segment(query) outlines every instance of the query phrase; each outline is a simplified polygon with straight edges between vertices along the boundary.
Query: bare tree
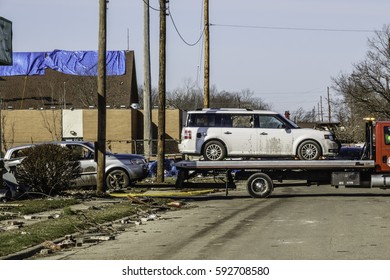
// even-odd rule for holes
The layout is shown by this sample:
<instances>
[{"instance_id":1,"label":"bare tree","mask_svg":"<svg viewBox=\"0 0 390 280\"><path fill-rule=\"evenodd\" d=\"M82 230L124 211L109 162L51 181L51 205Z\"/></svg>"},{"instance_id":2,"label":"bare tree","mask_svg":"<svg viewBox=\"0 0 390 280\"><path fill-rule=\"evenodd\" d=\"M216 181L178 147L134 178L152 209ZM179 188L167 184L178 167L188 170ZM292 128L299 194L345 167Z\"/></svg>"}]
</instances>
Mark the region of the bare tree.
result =
<instances>
[{"instance_id":1,"label":"bare tree","mask_svg":"<svg viewBox=\"0 0 390 280\"><path fill-rule=\"evenodd\" d=\"M83 106L88 108L90 106L97 106L97 96L95 93L97 92L97 88L96 77L92 76L88 76L87 78L86 76L83 83L72 84L66 83L66 91L70 93L71 94L75 94L80 102L84 105Z\"/></svg>"},{"instance_id":2,"label":"bare tree","mask_svg":"<svg viewBox=\"0 0 390 280\"><path fill-rule=\"evenodd\" d=\"M53 141L59 141L62 139L61 126L60 127L56 126L59 121L60 115L56 110L42 110L41 112L42 120L42 124L45 129L49 132L51 136Z\"/></svg>"},{"instance_id":3,"label":"bare tree","mask_svg":"<svg viewBox=\"0 0 390 280\"><path fill-rule=\"evenodd\" d=\"M255 93L249 89L244 89L238 92L236 91L218 91L215 86L211 86L209 91L210 95L210 107L224 107L245 108L263 110L270 110L270 105L265 102L259 97L255 97ZM166 105L171 108L185 110L194 110L203 107L203 97L202 89L194 82L190 79L185 79L183 85L173 90L166 93ZM152 95L152 101L154 106L156 106L158 101L157 99L158 95L156 90L153 90ZM143 92L141 87L138 91L140 101L142 102L142 98Z\"/></svg>"},{"instance_id":4,"label":"bare tree","mask_svg":"<svg viewBox=\"0 0 390 280\"><path fill-rule=\"evenodd\" d=\"M192 110L198 108L202 108L203 104L203 97L202 90L193 82L189 79L186 79L182 87L177 88L172 91L167 93L167 105L173 108L180 109L188 110Z\"/></svg>"},{"instance_id":5,"label":"bare tree","mask_svg":"<svg viewBox=\"0 0 390 280\"><path fill-rule=\"evenodd\" d=\"M368 40L369 49L364 60L358 63L354 64L354 68L351 75L342 74L338 77L333 79L335 85L335 89L343 96L345 101L349 104L351 111L355 116L358 113L370 114L378 118L390 118L390 110L388 110L390 103L390 26L388 25L383 27L383 30L376 32L374 37ZM360 112L359 108L364 108L364 112Z\"/></svg>"},{"instance_id":6,"label":"bare tree","mask_svg":"<svg viewBox=\"0 0 390 280\"><path fill-rule=\"evenodd\" d=\"M347 137L353 141L361 141L364 134L363 117L374 117L378 119L385 118L390 118L390 110L388 109L390 105L390 25L385 25L381 31L377 31L373 37L367 40L369 48L364 59L353 65L353 70L351 74L347 74L343 73L333 79L334 88L339 94L341 98L337 102L335 114L337 118L346 128Z\"/></svg>"},{"instance_id":7,"label":"bare tree","mask_svg":"<svg viewBox=\"0 0 390 280\"><path fill-rule=\"evenodd\" d=\"M1 130L2 148L5 152L10 146L11 148L14 144L15 138L15 120L8 122L8 119L6 115L5 114L1 114Z\"/></svg>"},{"instance_id":8,"label":"bare tree","mask_svg":"<svg viewBox=\"0 0 390 280\"><path fill-rule=\"evenodd\" d=\"M298 108L298 109L292 112L291 117L292 120L297 123L298 122L315 122L315 113L316 115L315 109L309 110L311 111L306 111L301 107Z\"/></svg>"}]
</instances>

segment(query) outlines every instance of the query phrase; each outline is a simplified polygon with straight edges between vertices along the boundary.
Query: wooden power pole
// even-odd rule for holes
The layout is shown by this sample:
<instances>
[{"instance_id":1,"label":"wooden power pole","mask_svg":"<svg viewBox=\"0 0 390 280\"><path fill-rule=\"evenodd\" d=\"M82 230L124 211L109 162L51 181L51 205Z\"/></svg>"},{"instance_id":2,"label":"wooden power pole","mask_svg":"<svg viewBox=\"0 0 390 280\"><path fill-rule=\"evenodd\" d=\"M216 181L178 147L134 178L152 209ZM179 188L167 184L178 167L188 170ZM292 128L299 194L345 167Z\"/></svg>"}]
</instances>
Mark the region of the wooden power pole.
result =
<instances>
[{"instance_id":1,"label":"wooden power pole","mask_svg":"<svg viewBox=\"0 0 390 280\"><path fill-rule=\"evenodd\" d=\"M158 123L157 164L157 177L156 175L157 182L164 182L164 171L165 149L165 122L166 86L166 46L166 0L159 0L160 4L160 30L159 53L159 79L158 98L159 102L158 107Z\"/></svg>"},{"instance_id":2,"label":"wooden power pole","mask_svg":"<svg viewBox=\"0 0 390 280\"><path fill-rule=\"evenodd\" d=\"M204 25L205 31L204 29L205 34L204 53L204 108L209 108L210 106L209 95L210 95L209 91L210 89L209 78L210 68L209 61L210 57L209 38L209 0L204 0Z\"/></svg>"},{"instance_id":3,"label":"wooden power pole","mask_svg":"<svg viewBox=\"0 0 390 280\"><path fill-rule=\"evenodd\" d=\"M331 109L330 98L329 87L327 87L327 91L328 107L328 122L331 123Z\"/></svg>"},{"instance_id":4,"label":"wooden power pole","mask_svg":"<svg viewBox=\"0 0 390 280\"><path fill-rule=\"evenodd\" d=\"M144 0L144 86L143 90L144 116L144 155L149 159L151 155L152 145L152 121L151 123L152 115L151 88L150 58L150 17L149 0Z\"/></svg>"},{"instance_id":5,"label":"wooden power pole","mask_svg":"<svg viewBox=\"0 0 390 280\"><path fill-rule=\"evenodd\" d=\"M99 32L98 55L98 75L97 80L98 102L98 118L97 147L95 147L97 154L97 193L102 195L105 191L105 165L106 143L106 18L107 4L106 0L99 0Z\"/></svg>"}]
</instances>

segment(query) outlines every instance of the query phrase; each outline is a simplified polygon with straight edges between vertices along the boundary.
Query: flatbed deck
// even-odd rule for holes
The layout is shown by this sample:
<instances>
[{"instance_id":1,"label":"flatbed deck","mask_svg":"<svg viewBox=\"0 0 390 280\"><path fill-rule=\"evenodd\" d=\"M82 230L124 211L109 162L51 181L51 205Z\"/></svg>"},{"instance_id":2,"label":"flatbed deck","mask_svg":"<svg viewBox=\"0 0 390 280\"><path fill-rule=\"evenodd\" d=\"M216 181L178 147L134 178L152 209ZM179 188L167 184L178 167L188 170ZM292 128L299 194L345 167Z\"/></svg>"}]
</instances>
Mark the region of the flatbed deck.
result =
<instances>
[{"instance_id":1,"label":"flatbed deck","mask_svg":"<svg viewBox=\"0 0 390 280\"><path fill-rule=\"evenodd\" d=\"M175 165L178 169L189 170L200 170L237 169L276 169L280 170L287 169L317 170L326 169L370 169L375 168L375 162L372 160L319 160L313 161L291 160L235 160L213 161L206 161L184 160L176 163Z\"/></svg>"}]
</instances>

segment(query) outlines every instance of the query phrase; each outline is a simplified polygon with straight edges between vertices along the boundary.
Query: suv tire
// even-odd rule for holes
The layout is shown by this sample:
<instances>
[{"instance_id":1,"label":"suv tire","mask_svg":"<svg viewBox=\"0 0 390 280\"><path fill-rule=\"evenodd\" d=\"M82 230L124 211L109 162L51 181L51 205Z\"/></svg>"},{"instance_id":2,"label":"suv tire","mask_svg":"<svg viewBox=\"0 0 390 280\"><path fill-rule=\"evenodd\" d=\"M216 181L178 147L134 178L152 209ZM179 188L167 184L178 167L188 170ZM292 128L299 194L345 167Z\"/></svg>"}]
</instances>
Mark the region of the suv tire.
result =
<instances>
[{"instance_id":1,"label":"suv tire","mask_svg":"<svg viewBox=\"0 0 390 280\"><path fill-rule=\"evenodd\" d=\"M322 154L321 148L317 142L310 140L306 140L301 143L298 147L297 154L299 159L302 160L315 160L319 159Z\"/></svg>"},{"instance_id":2,"label":"suv tire","mask_svg":"<svg viewBox=\"0 0 390 280\"><path fill-rule=\"evenodd\" d=\"M223 144L219 141L214 140L206 143L203 150L203 156L205 160L212 161L218 161L223 160L226 156L226 150Z\"/></svg>"}]
</instances>

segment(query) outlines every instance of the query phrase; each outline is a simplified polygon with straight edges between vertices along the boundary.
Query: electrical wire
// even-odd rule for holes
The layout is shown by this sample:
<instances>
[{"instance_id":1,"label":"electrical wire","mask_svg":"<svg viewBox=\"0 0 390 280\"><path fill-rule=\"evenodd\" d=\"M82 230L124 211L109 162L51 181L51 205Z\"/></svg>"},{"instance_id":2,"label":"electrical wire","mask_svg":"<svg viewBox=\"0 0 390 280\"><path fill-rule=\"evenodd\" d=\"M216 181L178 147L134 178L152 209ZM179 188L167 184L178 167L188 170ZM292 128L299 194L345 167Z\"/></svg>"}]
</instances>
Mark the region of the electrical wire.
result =
<instances>
[{"instance_id":1,"label":"electrical wire","mask_svg":"<svg viewBox=\"0 0 390 280\"><path fill-rule=\"evenodd\" d=\"M186 41L179 31L174 20L171 12L169 6L168 8L168 13L174 27L178 35L184 43L188 45L189 46L194 46L198 44L201 40L204 34L205 30L205 28L204 27L199 37L196 41L195 43L190 43Z\"/></svg>"},{"instance_id":2,"label":"electrical wire","mask_svg":"<svg viewBox=\"0 0 390 280\"><path fill-rule=\"evenodd\" d=\"M349 32L366 33L381 32L377 30L350 29L340 29L318 28L305 28L293 27L271 26L262 26L246 25L224 24L217 24L211 23L210 26L219 27L243 28L260 29L282 30L299 31L311 31L332 32Z\"/></svg>"},{"instance_id":3,"label":"electrical wire","mask_svg":"<svg viewBox=\"0 0 390 280\"><path fill-rule=\"evenodd\" d=\"M199 37L196 41L195 43L190 43L184 39L184 38L179 31L177 26L174 20L169 6L166 9L174 27L178 35L184 43L188 45L189 46L194 46L198 44L204 35L205 29L204 27ZM155 11L160 11L162 10L153 7L144 0L142 0L144 3L146 5L151 9Z\"/></svg>"},{"instance_id":4,"label":"electrical wire","mask_svg":"<svg viewBox=\"0 0 390 280\"><path fill-rule=\"evenodd\" d=\"M160 9L155 8L151 6L144 0L142 0L144 3L146 5L151 9L155 11L158 11L159 13Z\"/></svg>"}]
</instances>

